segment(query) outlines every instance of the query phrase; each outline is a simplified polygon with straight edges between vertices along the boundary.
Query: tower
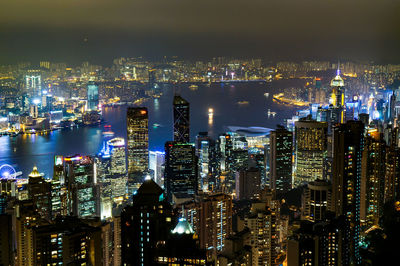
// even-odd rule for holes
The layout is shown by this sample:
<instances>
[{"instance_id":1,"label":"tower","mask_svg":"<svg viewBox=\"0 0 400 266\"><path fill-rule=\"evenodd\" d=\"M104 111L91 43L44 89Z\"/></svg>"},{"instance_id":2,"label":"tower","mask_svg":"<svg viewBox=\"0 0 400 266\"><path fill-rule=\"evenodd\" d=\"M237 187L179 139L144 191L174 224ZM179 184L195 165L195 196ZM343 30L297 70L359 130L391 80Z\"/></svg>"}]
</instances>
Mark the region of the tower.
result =
<instances>
[{"instance_id":1,"label":"tower","mask_svg":"<svg viewBox=\"0 0 400 266\"><path fill-rule=\"evenodd\" d=\"M164 192L153 180L149 179L144 181L133 197L133 204L124 208L121 214L121 245L122 265L153 265L153 255L155 250L158 245L165 242L168 236L173 229L175 224L171 206L164 197Z\"/></svg>"},{"instance_id":2,"label":"tower","mask_svg":"<svg viewBox=\"0 0 400 266\"><path fill-rule=\"evenodd\" d=\"M174 141L179 142L187 143L190 142L190 109L189 102L188 102L180 96L175 94L173 102L174 129Z\"/></svg>"},{"instance_id":3,"label":"tower","mask_svg":"<svg viewBox=\"0 0 400 266\"><path fill-rule=\"evenodd\" d=\"M298 185L319 179L323 179L323 170L324 160L327 154L327 134L328 124L325 122L319 122L311 120L303 120L295 122L295 127L295 167L294 186L298 186Z\"/></svg>"},{"instance_id":4,"label":"tower","mask_svg":"<svg viewBox=\"0 0 400 266\"><path fill-rule=\"evenodd\" d=\"M128 108L127 113L127 146L128 168L128 189L130 194L140 186L149 167L148 148L149 143L148 132L148 113L147 108L143 107L139 107L137 108Z\"/></svg>"},{"instance_id":5,"label":"tower","mask_svg":"<svg viewBox=\"0 0 400 266\"><path fill-rule=\"evenodd\" d=\"M344 82L340 75L340 74L339 63L338 66L337 72L335 78L331 81L330 85L332 88L331 102L332 102L334 108L340 109L340 117L338 117L339 120L335 122L339 122L342 123L344 122L345 102L345 93Z\"/></svg>"},{"instance_id":6,"label":"tower","mask_svg":"<svg viewBox=\"0 0 400 266\"><path fill-rule=\"evenodd\" d=\"M279 193L285 193L289 191L292 187L292 153L293 137L293 133L281 127L276 130L270 133L270 165L270 184L271 188L275 190Z\"/></svg>"},{"instance_id":7,"label":"tower","mask_svg":"<svg viewBox=\"0 0 400 266\"><path fill-rule=\"evenodd\" d=\"M70 214L80 217L100 217L100 195L99 187L97 183L97 176L96 165L92 157L76 155L74 156L64 158L65 164L66 182L69 198L69 210Z\"/></svg>"},{"instance_id":8,"label":"tower","mask_svg":"<svg viewBox=\"0 0 400 266\"><path fill-rule=\"evenodd\" d=\"M96 111L98 107L99 103L99 97L98 86L97 84L93 82L89 82L87 86L87 98L88 104L87 109L91 111Z\"/></svg>"},{"instance_id":9,"label":"tower","mask_svg":"<svg viewBox=\"0 0 400 266\"><path fill-rule=\"evenodd\" d=\"M165 174L164 181L167 192L168 201L172 202L174 196L176 199L183 198L193 198L196 193L197 195L198 183L198 166L197 157L195 154L195 148L193 144L188 143L166 142L165 147Z\"/></svg>"},{"instance_id":10,"label":"tower","mask_svg":"<svg viewBox=\"0 0 400 266\"><path fill-rule=\"evenodd\" d=\"M334 127L333 140L333 161L332 184L332 202L331 209L335 212L336 216L344 215L348 223L348 234L345 241L348 241L351 256L350 263L355 264L360 264L361 260L359 252L360 224L361 171L362 159L362 155L364 148L364 124L360 121L349 121Z\"/></svg>"}]
</instances>

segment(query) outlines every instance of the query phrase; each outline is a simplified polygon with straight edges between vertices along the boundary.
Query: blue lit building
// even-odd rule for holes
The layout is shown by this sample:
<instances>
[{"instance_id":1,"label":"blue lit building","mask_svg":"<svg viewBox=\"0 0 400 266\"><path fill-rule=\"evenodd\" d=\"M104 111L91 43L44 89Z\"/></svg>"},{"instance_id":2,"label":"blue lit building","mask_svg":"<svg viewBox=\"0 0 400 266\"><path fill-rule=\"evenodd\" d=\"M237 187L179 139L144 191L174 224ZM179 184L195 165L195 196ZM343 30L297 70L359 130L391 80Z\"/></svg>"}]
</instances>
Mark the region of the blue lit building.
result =
<instances>
[{"instance_id":1,"label":"blue lit building","mask_svg":"<svg viewBox=\"0 0 400 266\"><path fill-rule=\"evenodd\" d=\"M99 103L99 97L98 86L97 84L93 82L89 82L87 86L87 98L88 104L87 109L90 110L97 110Z\"/></svg>"}]
</instances>

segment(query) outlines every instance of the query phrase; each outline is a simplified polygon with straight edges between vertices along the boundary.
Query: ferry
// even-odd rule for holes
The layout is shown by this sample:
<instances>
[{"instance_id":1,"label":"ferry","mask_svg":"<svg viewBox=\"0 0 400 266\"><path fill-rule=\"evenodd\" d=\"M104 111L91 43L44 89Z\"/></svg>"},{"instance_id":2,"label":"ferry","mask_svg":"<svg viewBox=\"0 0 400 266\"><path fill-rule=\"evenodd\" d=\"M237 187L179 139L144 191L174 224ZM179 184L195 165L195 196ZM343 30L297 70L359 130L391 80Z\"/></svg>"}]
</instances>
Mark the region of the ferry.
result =
<instances>
[{"instance_id":1,"label":"ferry","mask_svg":"<svg viewBox=\"0 0 400 266\"><path fill-rule=\"evenodd\" d=\"M107 131L103 132L103 135L106 136L111 136L109 137L114 136L115 133L112 131Z\"/></svg>"},{"instance_id":2,"label":"ferry","mask_svg":"<svg viewBox=\"0 0 400 266\"><path fill-rule=\"evenodd\" d=\"M250 103L247 101L240 101L238 102L237 103L237 104L242 105L247 105Z\"/></svg>"},{"instance_id":3,"label":"ferry","mask_svg":"<svg viewBox=\"0 0 400 266\"><path fill-rule=\"evenodd\" d=\"M208 115L211 116L214 114L214 109L213 108L209 108L208 111Z\"/></svg>"},{"instance_id":4,"label":"ferry","mask_svg":"<svg viewBox=\"0 0 400 266\"><path fill-rule=\"evenodd\" d=\"M269 108L267 112L268 117L273 116L271 117L276 117L274 116L278 113L271 111Z\"/></svg>"},{"instance_id":5,"label":"ferry","mask_svg":"<svg viewBox=\"0 0 400 266\"><path fill-rule=\"evenodd\" d=\"M190 85L189 88L193 91L197 90L198 88L198 86L194 84Z\"/></svg>"},{"instance_id":6,"label":"ferry","mask_svg":"<svg viewBox=\"0 0 400 266\"><path fill-rule=\"evenodd\" d=\"M269 97L269 93L265 92L267 93L264 93L264 95L267 99Z\"/></svg>"}]
</instances>

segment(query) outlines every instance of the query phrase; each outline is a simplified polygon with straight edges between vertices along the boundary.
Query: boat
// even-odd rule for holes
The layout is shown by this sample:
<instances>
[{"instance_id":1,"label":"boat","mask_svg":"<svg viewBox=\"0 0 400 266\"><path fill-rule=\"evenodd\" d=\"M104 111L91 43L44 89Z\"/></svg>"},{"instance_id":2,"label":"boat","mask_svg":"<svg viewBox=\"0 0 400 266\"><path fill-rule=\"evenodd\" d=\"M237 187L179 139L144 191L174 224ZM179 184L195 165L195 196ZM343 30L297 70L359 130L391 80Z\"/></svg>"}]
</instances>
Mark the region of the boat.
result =
<instances>
[{"instance_id":1,"label":"boat","mask_svg":"<svg viewBox=\"0 0 400 266\"><path fill-rule=\"evenodd\" d=\"M247 105L250 103L247 101L238 101L237 104L242 105Z\"/></svg>"},{"instance_id":2,"label":"boat","mask_svg":"<svg viewBox=\"0 0 400 266\"><path fill-rule=\"evenodd\" d=\"M102 133L104 134L102 135L107 136L113 136L115 133L111 131L106 131Z\"/></svg>"},{"instance_id":3,"label":"boat","mask_svg":"<svg viewBox=\"0 0 400 266\"><path fill-rule=\"evenodd\" d=\"M213 108L209 108L208 111L208 115L211 116L214 114L214 109Z\"/></svg>"},{"instance_id":4,"label":"boat","mask_svg":"<svg viewBox=\"0 0 400 266\"><path fill-rule=\"evenodd\" d=\"M193 91L198 89L198 86L194 84L193 84L188 87L192 90L193 90Z\"/></svg>"},{"instance_id":5,"label":"boat","mask_svg":"<svg viewBox=\"0 0 400 266\"><path fill-rule=\"evenodd\" d=\"M271 117L276 117L274 116L278 113L271 111L269 108L267 112L268 117L273 116Z\"/></svg>"},{"instance_id":6,"label":"boat","mask_svg":"<svg viewBox=\"0 0 400 266\"><path fill-rule=\"evenodd\" d=\"M267 93L264 93L264 96L268 98L269 97L269 93L265 92Z\"/></svg>"}]
</instances>

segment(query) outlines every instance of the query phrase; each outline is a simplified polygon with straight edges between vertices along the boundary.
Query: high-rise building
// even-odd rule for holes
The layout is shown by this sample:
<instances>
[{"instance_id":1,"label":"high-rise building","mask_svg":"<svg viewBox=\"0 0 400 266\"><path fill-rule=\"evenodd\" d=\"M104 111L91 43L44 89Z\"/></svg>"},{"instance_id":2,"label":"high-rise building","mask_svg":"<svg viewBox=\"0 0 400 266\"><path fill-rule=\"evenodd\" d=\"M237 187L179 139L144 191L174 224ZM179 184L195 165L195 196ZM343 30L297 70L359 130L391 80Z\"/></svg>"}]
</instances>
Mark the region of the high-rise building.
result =
<instances>
[{"instance_id":1,"label":"high-rise building","mask_svg":"<svg viewBox=\"0 0 400 266\"><path fill-rule=\"evenodd\" d=\"M122 138L114 138L110 140L107 143L110 148L110 173L113 174L118 174L125 175L127 171L126 170L126 166L125 145L125 140Z\"/></svg>"},{"instance_id":2,"label":"high-rise building","mask_svg":"<svg viewBox=\"0 0 400 266\"><path fill-rule=\"evenodd\" d=\"M323 179L323 172L324 160L327 154L327 123L310 120L302 120L295 122L295 158L294 181L294 186L298 186L305 183L318 179Z\"/></svg>"},{"instance_id":3,"label":"high-rise building","mask_svg":"<svg viewBox=\"0 0 400 266\"><path fill-rule=\"evenodd\" d=\"M365 139L365 145L362 158L361 196L360 209L361 221L370 226L374 225L378 225L379 219L383 213L383 209L385 188L385 178L386 171L385 167L386 157L386 144L381 133L374 131L369 131Z\"/></svg>"},{"instance_id":4,"label":"high-rise building","mask_svg":"<svg viewBox=\"0 0 400 266\"><path fill-rule=\"evenodd\" d=\"M41 87L42 86L41 79L41 75L40 70L28 70L28 72L25 76L25 86L28 93L31 97L41 96Z\"/></svg>"},{"instance_id":5,"label":"high-rise building","mask_svg":"<svg viewBox=\"0 0 400 266\"><path fill-rule=\"evenodd\" d=\"M31 238L25 240L32 243L33 259L29 265L101 265L103 256L102 243L101 228L90 226L84 223L76 217L59 217L53 224L31 227L27 227L30 232Z\"/></svg>"},{"instance_id":6,"label":"high-rise building","mask_svg":"<svg viewBox=\"0 0 400 266\"><path fill-rule=\"evenodd\" d=\"M97 181L97 174L96 165L93 158L89 156L84 156L77 155L69 157L64 157L66 178L66 185L68 193L68 207L70 215L75 215L79 217L86 217L91 216L96 217L100 217L100 190Z\"/></svg>"},{"instance_id":7,"label":"high-rise building","mask_svg":"<svg viewBox=\"0 0 400 266\"><path fill-rule=\"evenodd\" d=\"M165 156L165 152L155 151L150 151L149 154L149 169L152 170L154 179L157 184L162 187L164 186L164 170Z\"/></svg>"},{"instance_id":8,"label":"high-rise building","mask_svg":"<svg viewBox=\"0 0 400 266\"><path fill-rule=\"evenodd\" d=\"M149 167L149 153L148 149L149 145L148 120L148 113L147 108L143 107L136 108L128 108L127 113L127 147L128 169L128 191L129 195L138 188L143 181L147 171Z\"/></svg>"},{"instance_id":9,"label":"high-rise building","mask_svg":"<svg viewBox=\"0 0 400 266\"><path fill-rule=\"evenodd\" d=\"M176 202L180 199L192 198L197 194L198 186L198 164L194 145L189 143L166 142L165 147L165 170L164 181L168 199L171 202Z\"/></svg>"},{"instance_id":10,"label":"high-rise building","mask_svg":"<svg viewBox=\"0 0 400 266\"><path fill-rule=\"evenodd\" d=\"M169 235L166 241L159 244L155 250L154 259L155 265L172 265L170 264L194 266L201 265L211 265L207 263L206 250L199 248L199 242L198 237L195 233L190 225L185 218L180 218L178 223Z\"/></svg>"},{"instance_id":11,"label":"high-rise building","mask_svg":"<svg viewBox=\"0 0 400 266\"><path fill-rule=\"evenodd\" d=\"M400 193L400 149L397 147L392 145L388 147L387 146L385 165L386 170L385 175L385 191L384 202L391 201L399 197Z\"/></svg>"},{"instance_id":12,"label":"high-rise building","mask_svg":"<svg viewBox=\"0 0 400 266\"><path fill-rule=\"evenodd\" d=\"M217 251L221 251L225 245L226 238L232 234L232 200L231 196L221 193L216 194L209 194L201 195L194 201L189 203L185 203L184 207L185 211L185 217L193 227L194 231L198 234L200 241L200 247L209 251L208 254L209 257L215 255Z\"/></svg>"},{"instance_id":13,"label":"high-rise building","mask_svg":"<svg viewBox=\"0 0 400 266\"><path fill-rule=\"evenodd\" d=\"M174 229L175 221L173 215L171 206L164 197L163 191L152 179L148 179L142 184L133 197L133 204L124 208L121 214L121 245L122 265L153 265L153 257L156 247L166 241L170 232Z\"/></svg>"},{"instance_id":14,"label":"high-rise building","mask_svg":"<svg viewBox=\"0 0 400 266\"><path fill-rule=\"evenodd\" d=\"M302 212L303 219L308 220L312 222L321 221L325 219L326 212L330 209L331 199L331 186L329 181L316 179L318 180L309 182L303 192L302 202L302 206L303 214Z\"/></svg>"},{"instance_id":15,"label":"high-rise building","mask_svg":"<svg viewBox=\"0 0 400 266\"><path fill-rule=\"evenodd\" d=\"M310 265L330 265L334 266L345 265L350 265L350 252L347 239L348 239L348 223L345 216L339 216L339 217L327 219L318 223L312 223L308 221L302 221L300 228L294 232L294 234L288 238L287 251L287 264L291 266Z\"/></svg>"},{"instance_id":16,"label":"high-rise building","mask_svg":"<svg viewBox=\"0 0 400 266\"><path fill-rule=\"evenodd\" d=\"M51 215L51 183L44 179L43 175L39 173L36 166L34 166L33 171L29 174L28 185L28 196L33 202L37 210L41 217L45 218L50 219Z\"/></svg>"},{"instance_id":17,"label":"high-rise building","mask_svg":"<svg viewBox=\"0 0 400 266\"><path fill-rule=\"evenodd\" d=\"M59 215L64 215L64 216L68 214L68 196L67 189L65 185L64 159L63 156L55 156L54 158L53 177L51 181L51 209L52 217L54 218Z\"/></svg>"},{"instance_id":18,"label":"high-rise building","mask_svg":"<svg viewBox=\"0 0 400 266\"><path fill-rule=\"evenodd\" d=\"M99 101L99 94L98 85L94 82L90 81L92 82L88 82L87 87L87 101L88 103L87 110L94 111L95 111L98 109Z\"/></svg>"},{"instance_id":19,"label":"high-rise building","mask_svg":"<svg viewBox=\"0 0 400 266\"><path fill-rule=\"evenodd\" d=\"M174 135L174 141L177 142L181 142L186 143L190 142L190 107L189 102L188 102L179 95L174 95L173 105L174 127L173 133Z\"/></svg>"},{"instance_id":20,"label":"high-rise building","mask_svg":"<svg viewBox=\"0 0 400 266\"><path fill-rule=\"evenodd\" d=\"M265 202L252 203L250 212L245 218L245 226L249 228L251 232L251 236L252 256L252 265L274 265L278 263L276 261L278 253L277 251L278 243L277 216L278 215L275 210L268 207Z\"/></svg>"},{"instance_id":21,"label":"high-rise building","mask_svg":"<svg viewBox=\"0 0 400 266\"><path fill-rule=\"evenodd\" d=\"M360 211L361 189L361 177L362 155L364 148L364 124L360 121L348 121L347 123L339 125L334 128L333 145L333 161L332 184L332 203L331 208L337 216L345 215L348 222L348 230L347 239L351 256L350 263L357 264L361 264L361 259L359 251L360 227Z\"/></svg>"},{"instance_id":22,"label":"high-rise building","mask_svg":"<svg viewBox=\"0 0 400 266\"><path fill-rule=\"evenodd\" d=\"M211 191L217 186L215 178L218 171L218 166L216 158L215 141L209 136L207 132L200 132L196 137L196 154L199 160L199 183L200 188L204 191Z\"/></svg>"},{"instance_id":23,"label":"high-rise building","mask_svg":"<svg viewBox=\"0 0 400 266\"><path fill-rule=\"evenodd\" d=\"M340 75L340 71L338 67L337 74L333 80L331 81L330 86L332 87L332 91L331 102L332 103L334 108L339 110L340 113L337 121L336 122L342 123L346 120L344 116L346 107L345 104L345 93L344 82Z\"/></svg>"},{"instance_id":24,"label":"high-rise building","mask_svg":"<svg viewBox=\"0 0 400 266\"><path fill-rule=\"evenodd\" d=\"M249 200L253 199L254 200L258 198L261 190L261 177L260 170L256 168L251 168L247 169L239 170L236 174L236 196L238 200Z\"/></svg>"},{"instance_id":25,"label":"high-rise building","mask_svg":"<svg viewBox=\"0 0 400 266\"><path fill-rule=\"evenodd\" d=\"M34 265L33 262L35 259L32 230L30 230L30 226L36 226L40 225L44 222L36 210L34 203L30 200L25 200L23 201L19 201L15 209L15 238L17 254L16 255L16 265L20 265L25 266Z\"/></svg>"},{"instance_id":26,"label":"high-rise building","mask_svg":"<svg viewBox=\"0 0 400 266\"><path fill-rule=\"evenodd\" d=\"M277 191L277 193L285 193L289 191L292 187L292 173L293 133L287 130L282 127L280 127L274 131L270 132L270 155L269 162L270 184L271 188Z\"/></svg>"}]
</instances>

